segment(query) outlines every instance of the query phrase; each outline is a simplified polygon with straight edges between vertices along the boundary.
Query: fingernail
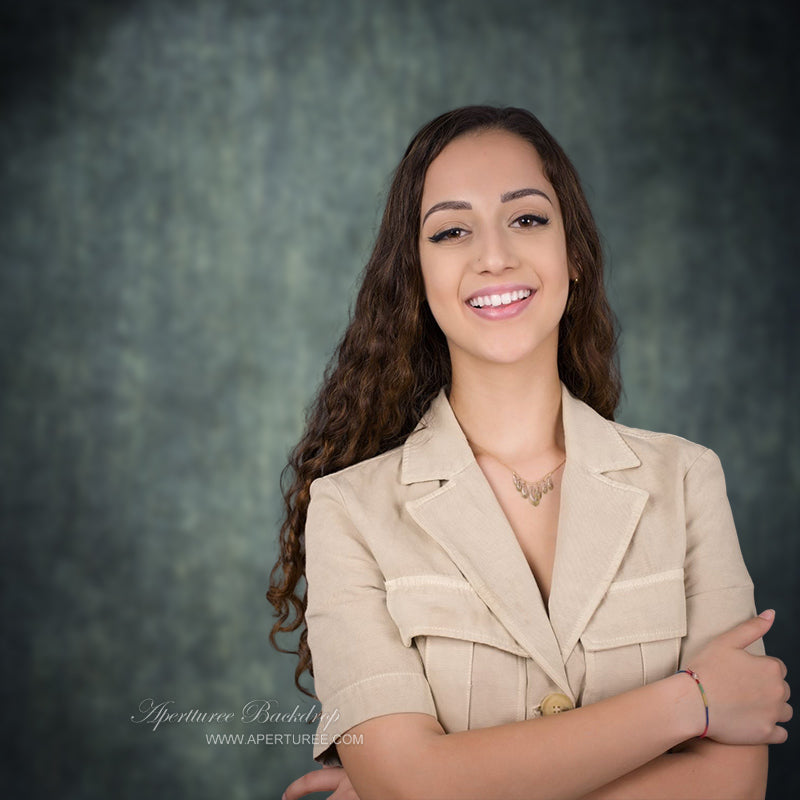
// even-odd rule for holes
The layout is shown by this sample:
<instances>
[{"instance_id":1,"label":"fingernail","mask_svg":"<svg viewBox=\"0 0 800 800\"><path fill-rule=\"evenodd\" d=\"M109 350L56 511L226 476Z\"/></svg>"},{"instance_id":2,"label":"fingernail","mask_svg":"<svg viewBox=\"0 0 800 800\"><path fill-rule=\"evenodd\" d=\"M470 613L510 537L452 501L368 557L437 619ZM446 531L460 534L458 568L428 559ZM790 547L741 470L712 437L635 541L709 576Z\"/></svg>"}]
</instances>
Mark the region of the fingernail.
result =
<instances>
[{"instance_id":1,"label":"fingernail","mask_svg":"<svg viewBox=\"0 0 800 800\"><path fill-rule=\"evenodd\" d=\"M775 615L775 610L769 609L760 613L758 616L766 620L772 620Z\"/></svg>"}]
</instances>

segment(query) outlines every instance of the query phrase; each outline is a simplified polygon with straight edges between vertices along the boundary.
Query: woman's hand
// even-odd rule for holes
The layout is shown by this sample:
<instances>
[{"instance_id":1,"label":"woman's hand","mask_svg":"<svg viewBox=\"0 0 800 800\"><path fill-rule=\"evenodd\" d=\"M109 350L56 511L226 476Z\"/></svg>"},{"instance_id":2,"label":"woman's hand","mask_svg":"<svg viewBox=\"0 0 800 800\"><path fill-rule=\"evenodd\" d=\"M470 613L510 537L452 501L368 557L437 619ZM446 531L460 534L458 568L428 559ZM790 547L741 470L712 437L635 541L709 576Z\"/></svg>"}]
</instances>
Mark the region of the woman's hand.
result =
<instances>
[{"instance_id":1,"label":"woman's hand","mask_svg":"<svg viewBox=\"0 0 800 800\"><path fill-rule=\"evenodd\" d=\"M296 800L309 794L317 792L333 791L328 800L359 800L344 769L340 767L327 767L320 769L314 770L305 774L291 783L282 796L282 800Z\"/></svg>"},{"instance_id":2,"label":"woman's hand","mask_svg":"<svg viewBox=\"0 0 800 800\"><path fill-rule=\"evenodd\" d=\"M768 631L774 620L774 611L767 611L758 616L746 621L712 640L693 660L689 666L697 673L704 687L709 707L709 719L708 738L727 744L772 744L785 742L788 733L776 723L790 721L793 711L788 702L790 691L785 679L787 669L781 660L772 657L752 655L744 650ZM699 707L702 699L699 692L695 689Z\"/></svg>"}]
</instances>

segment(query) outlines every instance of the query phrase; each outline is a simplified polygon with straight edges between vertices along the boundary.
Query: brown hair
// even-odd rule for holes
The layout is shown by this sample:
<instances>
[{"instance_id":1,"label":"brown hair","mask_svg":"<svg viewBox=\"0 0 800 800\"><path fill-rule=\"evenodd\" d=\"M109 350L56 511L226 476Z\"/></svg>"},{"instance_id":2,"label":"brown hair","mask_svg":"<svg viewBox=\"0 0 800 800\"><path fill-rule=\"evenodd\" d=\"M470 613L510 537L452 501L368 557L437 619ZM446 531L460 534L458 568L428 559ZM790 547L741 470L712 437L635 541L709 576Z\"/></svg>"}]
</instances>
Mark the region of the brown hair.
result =
<instances>
[{"instance_id":1,"label":"brown hair","mask_svg":"<svg viewBox=\"0 0 800 800\"><path fill-rule=\"evenodd\" d=\"M321 388L308 413L306 429L283 471L285 517L280 532L280 554L271 574L267 597L276 610L277 620L269 636L276 649L299 655L294 681L301 690L300 678L306 669L313 675L305 622L306 592L299 589L305 566L304 531L311 482L317 478L376 455L403 443L441 388L450 384L450 363L446 340L427 306L420 268L418 243L423 186L427 168L449 142L462 135L490 129L506 130L530 142L539 154L545 174L557 194L561 206L569 261L580 281L572 283L567 308L560 324L558 358L559 375L571 393L611 420L621 394L616 359L616 329L604 290L602 256L599 236L576 171L562 149L534 115L524 109L469 106L445 113L421 128L410 143L394 175L374 249L364 271L351 320L327 368ZM297 650L285 650L276 642L276 634L302 628Z\"/></svg>"}]
</instances>

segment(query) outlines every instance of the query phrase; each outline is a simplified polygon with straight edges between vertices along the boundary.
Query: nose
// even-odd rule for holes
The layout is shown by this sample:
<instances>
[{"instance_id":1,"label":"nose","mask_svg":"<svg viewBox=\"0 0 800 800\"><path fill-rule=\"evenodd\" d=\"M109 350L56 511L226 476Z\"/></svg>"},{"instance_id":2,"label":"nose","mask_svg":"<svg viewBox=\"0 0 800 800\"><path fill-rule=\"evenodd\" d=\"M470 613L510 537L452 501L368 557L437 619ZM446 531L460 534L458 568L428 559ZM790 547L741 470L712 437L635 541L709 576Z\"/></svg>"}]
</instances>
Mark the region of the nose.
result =
<instances>
[{"instance_id":1,"label":"nose","mask_svg":"<svg viewBox=\"0 0 800 800\"><path fill-rule=\"evenodd\" d=\"M501 273L508 269L513 269L519 265L519 259L507 232L503 228L488 227L483 230L478 238L475 265L478 271L484 273Z\"/></svg>"}]
</instances>

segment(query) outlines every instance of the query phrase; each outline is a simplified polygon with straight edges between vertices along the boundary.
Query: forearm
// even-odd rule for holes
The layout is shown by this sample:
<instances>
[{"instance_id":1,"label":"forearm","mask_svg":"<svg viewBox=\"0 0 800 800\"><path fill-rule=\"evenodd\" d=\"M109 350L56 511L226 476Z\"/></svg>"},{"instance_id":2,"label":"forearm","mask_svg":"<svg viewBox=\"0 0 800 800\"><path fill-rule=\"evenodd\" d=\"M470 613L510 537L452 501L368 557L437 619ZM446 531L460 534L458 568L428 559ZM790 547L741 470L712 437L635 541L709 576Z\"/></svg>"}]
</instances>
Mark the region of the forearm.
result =
<instances>
[{"instance_id":1,"label":"forearm","mask_svg":"<svg viewBox=\"0 0 800 800\"><path fill-rule=\"evenodd\" d=\"M763 800L766 791L768 754L766 746L730 746L707 740L695 740L681 752L665 754L628 774L584 796L581 800L676 800L698 798L705 800Z\"/></svg>"},{"instance_id":2,"label":"forearm","mask_svg":"<svg viewBox=\"0 0 800 800\"><path fill-rule=\"evenodd\" d=\"M564 714L512 724L444 735L427 726L420 730L419 715L397 715L399 719L375 718L354 729L364 734L363 744L340 748L341 757L361 800L396 798L438 798L526 800L564 800L581 797L644 766L680 742L699 734L702 729L702 709L691 682L673 677Z\"/></svg>"}]
</instances>

